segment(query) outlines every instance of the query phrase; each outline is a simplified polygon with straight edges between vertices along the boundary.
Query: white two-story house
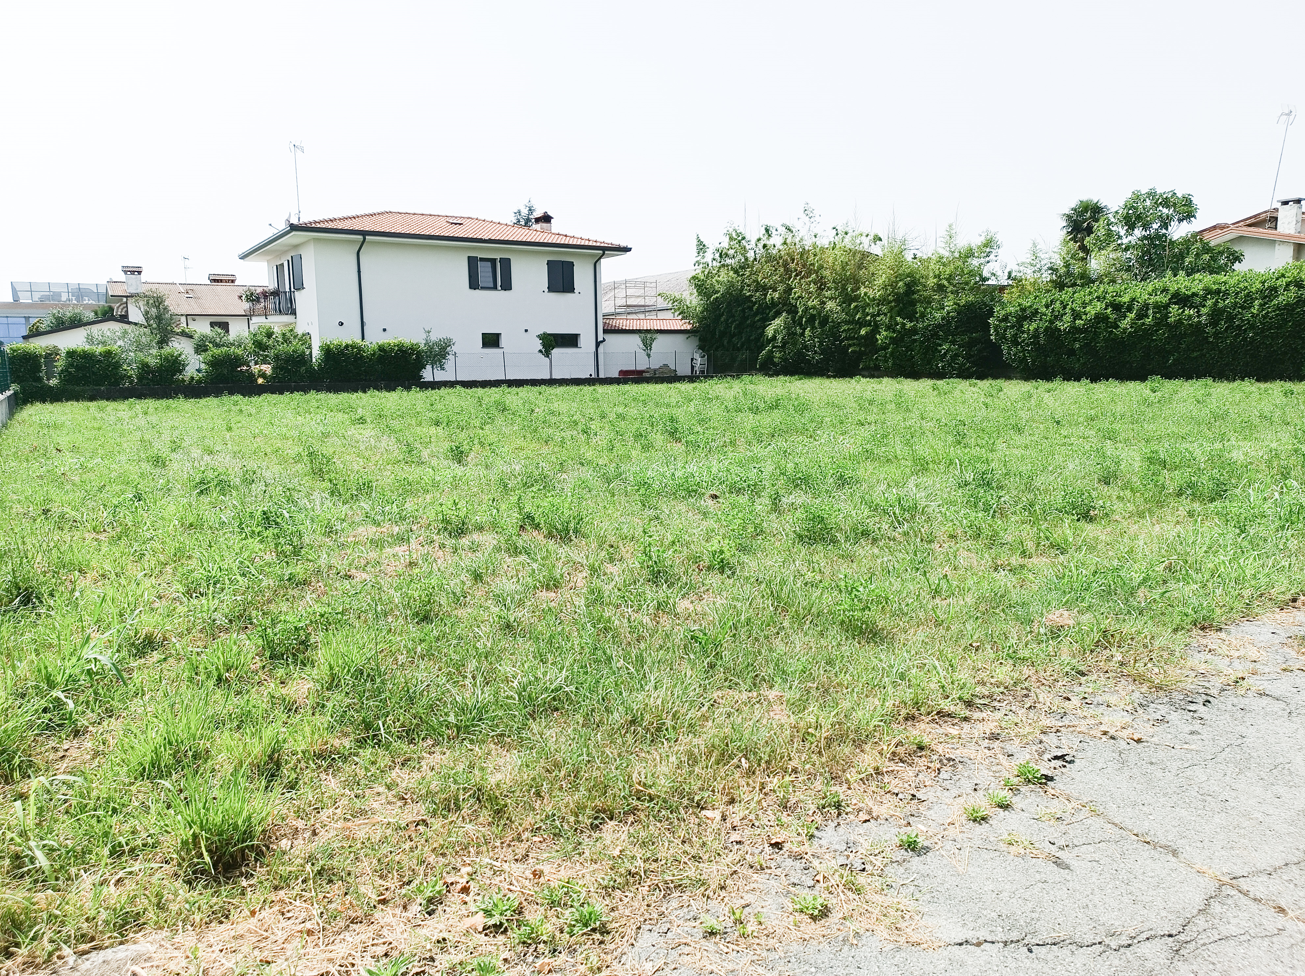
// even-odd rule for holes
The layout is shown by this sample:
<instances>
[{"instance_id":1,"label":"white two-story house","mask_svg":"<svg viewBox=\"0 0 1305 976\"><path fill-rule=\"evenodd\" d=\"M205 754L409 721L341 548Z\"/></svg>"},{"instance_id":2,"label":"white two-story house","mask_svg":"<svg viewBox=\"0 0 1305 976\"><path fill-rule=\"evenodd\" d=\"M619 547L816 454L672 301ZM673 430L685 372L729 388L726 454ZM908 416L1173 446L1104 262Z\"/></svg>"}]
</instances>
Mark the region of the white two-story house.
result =
<instances>
[{"instance_id":1,"label":"white two-story house","mask_svg":"<svg viewBox=\"0 0 1305 976\"><path fill-rule=\"evenodd\" d=\"M552 217L541 213L529 227L468 217L392 212L291 223L240 255L240 259L265 261L283 312L293 313L298 329L311 335L315 350L323 341L359 339L370 342L399 338L421 341L427 328L434 337L452 337L454 354L441 378L478 379L548 377L606 376L602 353L602 260L630 252L630 247L552 232ZM551 363L540 354L539 333L551 333L556 345Z\"/></svg>"}]
</instances>

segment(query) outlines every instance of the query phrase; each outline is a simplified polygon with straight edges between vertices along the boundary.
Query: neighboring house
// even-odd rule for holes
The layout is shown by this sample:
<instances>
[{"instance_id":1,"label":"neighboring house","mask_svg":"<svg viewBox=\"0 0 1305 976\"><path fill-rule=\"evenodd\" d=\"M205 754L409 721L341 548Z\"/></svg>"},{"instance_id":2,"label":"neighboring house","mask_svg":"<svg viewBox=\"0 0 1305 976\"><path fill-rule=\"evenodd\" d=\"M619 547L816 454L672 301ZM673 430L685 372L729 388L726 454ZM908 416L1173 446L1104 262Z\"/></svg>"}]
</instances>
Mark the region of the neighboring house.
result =
<instances>
[{"instance_id":1,"label":"neighboring house","mask_svg":"<svg viewBox=\"0 0 1305 976\"><path fill-rule=\"evenodd\" d=\"M622 370L668 367L680 373L703 372L706 360L698 348L696 337L690 335L692 323L678 317L665 295L687 296L693 292L689 280L693 270L682 271L614 281L604 287L604 344L609 362L618 364ZM658 334L650 363L643 350L638 333L652 330Z\"/></svg>"},{"instance_id":2,"label":"neighboring house","mask_svg":"<svg viewBox=\"0 0 1305 976\"><path fill-rule=\"evenodd\" d=\"M689 334L693 327L687 320L671 317L639 317L606 315L603 322L605 359L606 367L613 371L668 367L681 374L704 372L705 359L699 351L696 338ZM652 352L651 360L645 355L639 333L652 330L658 334Z\"/></svg>"},{"instance_id":3,"label":"neighboring house","mask_svg":"<svg viewBox=\"0 0 1305 976\"><path fill-rule=\"evenodd\" d=\"M143 321L140 311L128 298L146 290L160 290L167 296L169 307L179 318L179 325L199 331L216 330L237 336L264 322L280 325L292 325L295 321L292 302L289 314L281 314L282 303L273 295L265 307L260 303L251 308L241 296L247 289L264 290L256 286L237 284L235 274L209 274L207 283L143 282L141 267L123 266L124 280L109 280L108 285L109 300L115 305L115 313L133 322Z\"/></svg>"},{"instance_id":4,"label":"neighboring house","mask_svg":"<svg viewBox=\"0 0 1305 976\"><path fill-rule=\"evenodd\" d=\"M1201 237L1213 244L1228 244L1242 251L1243 257L1237 266L1238 270L1272 270L1296 261L1305 261L1305 236L1302 232L1302 197L1282 199L1277 208L1266 210L1232 223L1221 223L1199 231Z\"/></svg>"},{"instance_id":5,"label":"neighboring house","mask_svg":"<svg viewBox=\"0 0 1305 976\"><path fill-rule=\"evenodd\" d=\"M538 214L530 227L468 217L388 212L292 223L240 255L240 259L265 261L269 279L290 290L300 331L310 333L315 351L325 340L379 341L398 338L422 341L424 330L455 340L448 375L466 379L549 376L549 364L539 355L537 333L550 332L558 344L552 362L553 376L616 375L603 364L600 302L603 259L626 254L627 246L554 232L550 214Z\"/></svg>"},{"instance_id":6,"label":"neighboring house","mask_svg":"<svg viewBox=\"0 0 1305 976\"><path fill-rule=\"evenodd\" d=\"M11 286L12 302L0 302L0 344L20 341L34 323L55 309L93 306L107 303L107 291L103 284L59 282L26 282L12 281Z\"/></svg>"},{"instance_id":7,"label":"neighboring house","mask_svg":"<svg viewBox=\"0 0 1305 976\"><path fill-rule=\"evenodd\" d=\"M22 341L35 344L65 348L85 345L88 331L93 329L100 330L116 328L136 328L139 324L122 317L113 316L93 320L88 322L52 328L25 335ZM194 351L194 341L187 336L178 335L173 337L170 343L185 352L188 359L189 368L193 370L198 367L198 359Z\"/></svg>"}]
</instances>

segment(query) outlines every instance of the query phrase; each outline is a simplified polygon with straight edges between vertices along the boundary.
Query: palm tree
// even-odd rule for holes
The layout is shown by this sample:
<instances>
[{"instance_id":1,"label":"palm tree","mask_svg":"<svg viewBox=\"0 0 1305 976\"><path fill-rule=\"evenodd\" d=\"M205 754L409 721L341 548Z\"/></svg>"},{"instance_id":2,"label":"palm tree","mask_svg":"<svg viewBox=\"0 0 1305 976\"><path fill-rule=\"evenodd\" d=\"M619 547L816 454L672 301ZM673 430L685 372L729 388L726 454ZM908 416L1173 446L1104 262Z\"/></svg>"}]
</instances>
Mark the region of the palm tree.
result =
<instances>
[{"instance_id":1,"label":"palm tree","mask_svg":"<svg viewBox=\"0 0 1305 976\"><path fill-rule=\"evenodd\" d=\"M1091 199L1082 199L1072 206L1068 211L1061 215L1063 221L1062 228L1065 234L1085 257L1089 256L1086 243L1099 223L1110 215L1110 210L1102 201Z\"/></svg>"}]
</instances>

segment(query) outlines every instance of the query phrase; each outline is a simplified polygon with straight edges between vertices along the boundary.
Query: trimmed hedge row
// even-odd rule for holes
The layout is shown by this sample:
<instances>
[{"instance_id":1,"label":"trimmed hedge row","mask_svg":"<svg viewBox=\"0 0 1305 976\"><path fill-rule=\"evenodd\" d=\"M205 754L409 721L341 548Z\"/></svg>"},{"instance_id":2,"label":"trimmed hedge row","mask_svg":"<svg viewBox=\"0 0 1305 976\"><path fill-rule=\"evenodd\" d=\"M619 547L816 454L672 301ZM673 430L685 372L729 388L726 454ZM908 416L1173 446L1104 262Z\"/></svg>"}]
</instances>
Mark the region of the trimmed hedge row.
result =
<instances>
[{"instance_id":1,"label":"trimmed hedge row","mask_svg":"<svg viewBox=\"0 0 1305 976\"><path fill-rule=\"evenodd\" d=\"M1274 271L1176 277L1143 283L1110 285L1012 295L998 305L992 321L992 333L1008 364L1028 378L1102 379L1191 378L1297 380L1305 376L1305 264L1297 263Z\"/></svg>"},{"instance_id":2,"label":"trimmed hedge row","mask_svg":"<svg viewBox=\"0 0 1305 976\"><path fill-rule=\"evenodd\" d=\"M326 382L415 382L422 379L424 368L424 356L421 344L408 340L395 339L374 343L366 343L359 340L329 341L320 344L314 370L316 380Z\"/></svg>"}]
</instances>

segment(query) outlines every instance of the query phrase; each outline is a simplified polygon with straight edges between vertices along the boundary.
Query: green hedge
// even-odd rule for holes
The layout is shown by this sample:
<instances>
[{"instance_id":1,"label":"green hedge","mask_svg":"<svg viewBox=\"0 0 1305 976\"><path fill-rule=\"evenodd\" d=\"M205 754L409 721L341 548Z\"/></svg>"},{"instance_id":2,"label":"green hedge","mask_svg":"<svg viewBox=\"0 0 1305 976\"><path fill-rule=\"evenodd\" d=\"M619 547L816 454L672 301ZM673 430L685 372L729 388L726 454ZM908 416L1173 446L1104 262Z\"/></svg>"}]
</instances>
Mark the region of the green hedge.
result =
<instances>
[{"instance_id":1,"label":"green hedge","mask_svg":"<svg viewBox=\"0 0 1305 976\"><path fill-rule=\"evenodd\" d=\"M56 381L62 387L104 387L121 386L128 375L121 352L117 347L109 346L97 348L80 346L64 349Z\"/></svg>"},{"instance_id":2,"label":"green hedge","mask_svg":"<svg viewBox=\"0 0 1305 976\"><path fill-rule=\"evenodd\" d=\"M373 380L372 369L372 346L359 340L335 340L322 342L319 347L315 367L318 380L328 382L360 382Z\"/></svg>"},{"instance_id":3,"label":"green hedge","mask_svg":"<svg viewBox=\"0 0 1305 976\"><path fill-rule=\"evenodd\" d=\"M247 352L241 348L229 346L208 348L201 356L201 374L198 381L205 384L222 385L247 384L255 382L255 377L251 369Z\"/></svg>"},{"instance_id":4,"label":"green hedge","mask_svg":"<svg viewBox=\"0 0 1305 976\"><path fill-rule=\"evenodd\" d=\"M400 339L380 341L372 346L374 377L378 381L407 383L421 381L424 370L424 353L421 344L410 340Z\"/></svg>"},{"instance_id":5,"label":"green hedge","mask_svg":"<svg viewBox=\"0 0 1305 976\"><path fill-rule=\"evenodd\" d=\"M358 340L322 342L319 348L315 369L317 380L325 382L362 382L373 381L396 382L415 382L421 379L424 366L423 350L420 344L409 340L397 339L368 344Z\"/></svg>"},{"instance_id":6,"label":"green hedge","mask_svg":"<svg viewBox=\"0 0 1305 976\"><path fill-rule=\"evenodd\" d=\"M141 357L136 364L134 383L139 386L166 386L175 385L183 382L188 363L186 354L181 350L174 347L167 347L153 354Z\"/></svg>"},{"instance_id":7,"label":"green hedge","mask_svg":"<svg viewBox=\"0 0 1305 976\"><path fill-rule=\"evenodd\" d=\"M47 352L51 347L33 343L10 344L6 348L9 361L11 384L16 385L40 385L46 383L45 362Z\"/></svg>"},{"instance_id":8,"label":"green hedge","mask_svg":"<svg viewBox=\"0 0 1305 976\"><path fill-rule=\"evenodd\" d=\"M310 383L315 378L310 344L284 345L272 349L268 357L270 368L269 383Z\"/></svg>"},{"instance_id":9,"label":"green hedge","mask_svg":"<svg viewBox=\"0 0 1305 976\"><path fill-rule=\"evenodd\" d=\"M1293 380L1305 377L1305 264L1296 263L1272 272L1239 272L1163 279L1145 283L1097 286L1059 291L1041 290L1010 296L998 306L991 331L1008 364L1029 378L1105 379L1190 378Z\"/></svg>"}]
</instances>

